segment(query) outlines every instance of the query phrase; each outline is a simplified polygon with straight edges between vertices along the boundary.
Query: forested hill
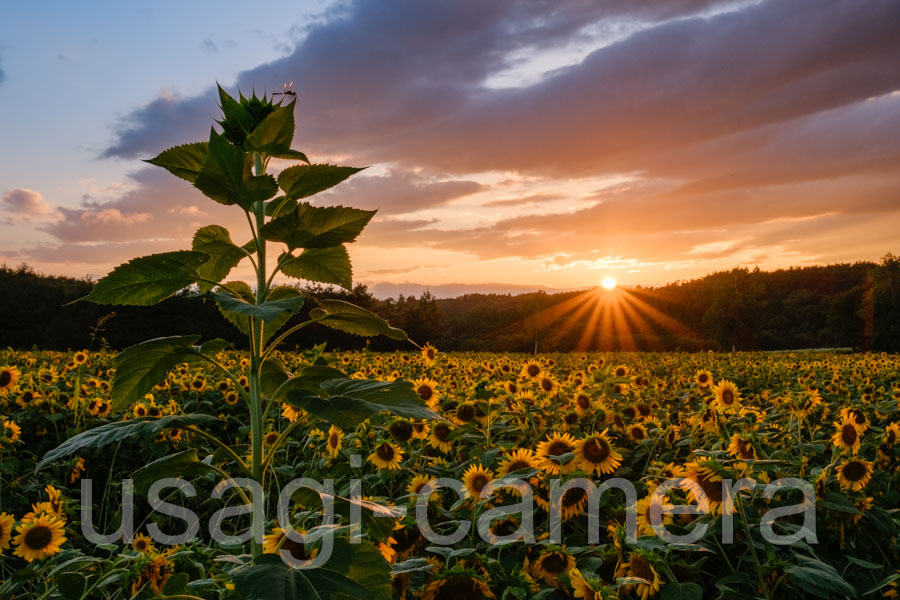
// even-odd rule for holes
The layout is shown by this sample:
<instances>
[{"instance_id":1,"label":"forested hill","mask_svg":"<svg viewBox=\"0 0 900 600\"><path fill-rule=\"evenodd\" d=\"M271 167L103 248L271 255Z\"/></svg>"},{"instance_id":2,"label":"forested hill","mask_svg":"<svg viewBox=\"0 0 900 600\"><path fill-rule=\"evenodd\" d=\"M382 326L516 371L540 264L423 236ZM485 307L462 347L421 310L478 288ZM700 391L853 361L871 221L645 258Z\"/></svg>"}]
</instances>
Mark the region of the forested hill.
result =
<instances>
[{"instance_id":1,"label":"forested hill","mask_svg":"<svg viewBox=\"0 0 900 600\"><path fill-rule=\"evenodd\" d=\"M889 254L878 263L863 262L772 271L736 269L662 287L562 293L500 294L474 294L439 300L429 295L378 300L361 284L351 292L335 292L319 287L306 288L311 297L339 297L369 308L405 330L419 343L430 341L441 350L540 351L635 349L648 350L771 350L830 347L900 351L900 259ZM153 307L112 307L81 303L63 305L88 293L91 281L39 275L27 266L13 267L0 266L0 347L62 349L106 345L119 349L150 337L194 333L241 342L241 336L219 315L216 305L177 295ZM389 339L364 340L320 327L316 331L288 338L286 348L303 347L314 341L327 341L332 349L368 347L376 351L402 348ZM304 311L294 319L307 318Z\"/></svg>"}]
</instances>

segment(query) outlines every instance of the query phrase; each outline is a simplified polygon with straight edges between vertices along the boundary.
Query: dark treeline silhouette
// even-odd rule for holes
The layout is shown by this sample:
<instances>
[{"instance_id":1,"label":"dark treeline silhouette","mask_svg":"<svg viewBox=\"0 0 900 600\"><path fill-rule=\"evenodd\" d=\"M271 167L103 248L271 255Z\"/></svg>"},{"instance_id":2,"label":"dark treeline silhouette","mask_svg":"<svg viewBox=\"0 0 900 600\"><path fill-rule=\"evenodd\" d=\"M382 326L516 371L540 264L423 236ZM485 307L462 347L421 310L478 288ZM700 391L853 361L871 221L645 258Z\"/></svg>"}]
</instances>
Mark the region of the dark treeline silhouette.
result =
<instances>
[{"instance_id":1,"label":"dark treeline silhouette","mask_svg":"<svg viewBox=\"0 0 900 600\"><path fill-rule=\"evenodd\" d=\"M303 288L309 296L345 299L375 312L406 331L419 344L429 340L440 349L533 352L628 349L649 350L770 350L831 347L900 351L900 258L887 254L879 263L863 262L770 271L735 269L657 288L623 288L610 293L595 291L518 294L471 294L451 299L437 299L426 291L421 297L405 296L384 300L376 299L363 284L349 292L314 285ZM14 268L0 266L0 347L53 349L98 347L122 348L151 337L197 333L204 339L222 337L239 346L247 340L222 318L214 302L177 295L153 307L108 307L83 302L66 304L89 293L91 280L39 275L25 265ZM381 337L368 340L315 325L287 338L284 349L303 348L325 340L332 349L370 348L374 350L412 349L409 345ZM306 319L312 300L290 323Z\"/></svg>"}]
</instances>

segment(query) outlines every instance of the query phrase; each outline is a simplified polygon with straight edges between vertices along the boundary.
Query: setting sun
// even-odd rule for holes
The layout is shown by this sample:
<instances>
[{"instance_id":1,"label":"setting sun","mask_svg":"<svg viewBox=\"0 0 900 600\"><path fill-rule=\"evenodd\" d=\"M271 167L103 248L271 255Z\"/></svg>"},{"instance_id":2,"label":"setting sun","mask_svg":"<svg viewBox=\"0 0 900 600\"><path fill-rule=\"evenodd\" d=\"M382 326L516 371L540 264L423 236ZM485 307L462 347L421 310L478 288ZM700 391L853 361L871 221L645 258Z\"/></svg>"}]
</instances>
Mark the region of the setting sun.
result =
<instances>
[{"instance_id":1,"label":"setting sun","mask_svg":"<svg viewBox=\"0 0 900 600\"><path fill-rule=\"evenodd\" d=\"M616 287L617 283L616 279L610 276L606 276L601 282L601 286L607 290L611 290Z\"/></svg>"}]
</instances>

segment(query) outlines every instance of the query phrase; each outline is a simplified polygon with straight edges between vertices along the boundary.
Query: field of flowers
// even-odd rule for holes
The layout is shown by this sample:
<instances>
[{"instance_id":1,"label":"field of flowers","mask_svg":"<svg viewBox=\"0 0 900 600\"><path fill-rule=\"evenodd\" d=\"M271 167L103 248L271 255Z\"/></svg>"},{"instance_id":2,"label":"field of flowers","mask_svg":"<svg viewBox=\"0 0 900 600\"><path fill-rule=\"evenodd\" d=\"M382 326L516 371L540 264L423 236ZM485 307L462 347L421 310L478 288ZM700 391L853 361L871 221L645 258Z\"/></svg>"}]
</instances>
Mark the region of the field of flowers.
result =
<instances>
[{"instance_id":1,"label":"field of flowers","mask_svg":"<svg viewBox=\"0 0 900 600\"><path fill-rule=\"evenodd\" d=\"M273 402L265 416L265 440L275 490L298 477L333 481L336 496L351 497L355 485L367 503L360 530L367 560L391 568L390 575L364 584L373 598L475 599L572 598L736 598L895 597L900 589L900 512L900 357L871 354L560 354L552 355L444 354L426 346L422 353L275 353L291 372L326 363L355 379L410 380L418 397L441 416L428 422L381 413L345 428L288 403ZM244 504L236 493L217 500L209 493L252 444L240 387L249 385L245 374L232 381L197 363L179 365L143 399L122 412L112 411L110 393L115 371L111 352L0 352L0 598L260 598L239 578L250 544L210 540L207 523L223 506ZM165 531L184 531L184 521L148 507L140 475L147 462L188 453L216 470L200 472L191 461L167 473L192 481L198 496L171 499L197 513L201 527L188 541L170 547L147 535L152 524ZM135 419L164 419L200 411L217 417L211 422L148 430L147 435L84 447L38 469L41 458L77 433L102 425ZM424 537L413 506L419 491L438 476L462 482L424 494L431 530L449 533L495 509L482 536L473 527L451 545L436 544ZM82 509L90 510L91 525L100 533L114 531L122 519L122 479L136 481L134 532L99 546L85 539ZM266 500L265 553L288 549L298 560L316 556L316 543L300 544L285 537L271 498ZM549 499L554 480L588 479L598 484L620 477L633 483L638 501L630 506L623 491L567 489L556 506ZM776 519L772 529L779 535L808 534L790 544L774 543L759 527L764 514L777 506L814 508L812 521L798 510ZM534 511L501 510L521 505L523 491L489 489L489 482L512 474L531 485ZM296 529L321 524L320 505L305 495L290 508ZM704 535L689 543L667 543L650 523L654 510L669 532L687 534L706 524ZM797 487L766 497L765 484L786 478L806 480L814 497L814 507ZM239 352L221 351L216 359L234 372L247 373L249 360ZM280 598L346 598L317 584L308 595L283 587ZM698 505L704 514L664 514L660 505ZM733 496L723 492L722 480L754 479ZM378 506L409 507L406 516L378 517ZM638 536L625 535L628 511L636 512ZM563 516L555 537L547 527L553 509ZM92 479L93 501L86 506L80 483ZM674 478L679 484L653 498L657 485ZM338 525L350 523L345 505L335 508ZM248 526L242 515L228 525L236 533ZM514 532L526 532L525 541L503 540ZM600 521L589 517L593 505Z\"/></svg>"}]
</instances>

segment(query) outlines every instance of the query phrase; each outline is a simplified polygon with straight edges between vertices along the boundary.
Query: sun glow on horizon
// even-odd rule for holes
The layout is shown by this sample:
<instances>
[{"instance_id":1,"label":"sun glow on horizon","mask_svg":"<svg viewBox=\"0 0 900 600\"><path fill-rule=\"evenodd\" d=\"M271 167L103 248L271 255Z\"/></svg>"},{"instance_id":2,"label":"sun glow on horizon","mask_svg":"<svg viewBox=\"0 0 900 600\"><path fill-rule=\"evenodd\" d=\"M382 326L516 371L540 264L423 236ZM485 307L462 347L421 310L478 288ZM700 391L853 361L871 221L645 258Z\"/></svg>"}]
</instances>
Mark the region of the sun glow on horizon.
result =
<instances>
[{"instance_id":1,"label":"sun glow on horizon","mask_svg":"<svg viewBox=\"0 0 900 600\"><path fill-rule=\"evenodd\" d=\"M602 287L607 290L613 290L617 285L616 279L610 276L607 276L602 279L601 284Z\"/></svg>"}]
</instances>

